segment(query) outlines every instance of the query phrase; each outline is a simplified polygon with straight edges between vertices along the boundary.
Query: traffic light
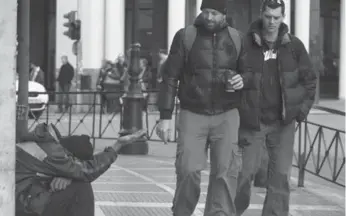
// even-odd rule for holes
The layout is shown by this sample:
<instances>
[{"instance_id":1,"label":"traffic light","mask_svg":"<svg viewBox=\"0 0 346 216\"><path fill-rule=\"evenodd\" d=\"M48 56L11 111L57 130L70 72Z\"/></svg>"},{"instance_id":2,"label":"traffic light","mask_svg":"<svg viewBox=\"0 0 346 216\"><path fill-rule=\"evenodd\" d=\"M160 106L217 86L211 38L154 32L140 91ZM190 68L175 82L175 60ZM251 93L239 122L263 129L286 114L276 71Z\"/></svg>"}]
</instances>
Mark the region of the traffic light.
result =
<instances>
[{"instance_id":1,"label":"traffic light","mask_svg":"<svg viewBox=\"0 0 346 216\"><path fill-rule=\"evenodd\" d=\"M72 40L80 40L81 36L81 20L75 20L75 22L73 24L73 29Z\"/></svg>"},{"instance_id":2,"label":"traffic light","mask_svg":"<svg viewBox=\"0 0 346 216\"><path fill-rule=\"evenodd\" d=\"M67 26L67 32L66 30L63 34L72 39L72 32L73 34L72 24L75 20L76 16L76 11L70 11L69 13L65 14L64 13L64 18L68 20L63 24L66 28Z\"/></svg>"},{"instance_id":3,"label":"traffic light","mask_svg":"<svg viewBox=\"0 0 346 216\"><path fill-rule=\"evenodd\" d=\"M70 38L72 40L78 40L80 39L81 21L76 19L77 12L75 11L70 11L70 12L64 15L64 18L68 19L67 20L63 25L68 28L63 34Z\"/></svg>"}]
</instances>

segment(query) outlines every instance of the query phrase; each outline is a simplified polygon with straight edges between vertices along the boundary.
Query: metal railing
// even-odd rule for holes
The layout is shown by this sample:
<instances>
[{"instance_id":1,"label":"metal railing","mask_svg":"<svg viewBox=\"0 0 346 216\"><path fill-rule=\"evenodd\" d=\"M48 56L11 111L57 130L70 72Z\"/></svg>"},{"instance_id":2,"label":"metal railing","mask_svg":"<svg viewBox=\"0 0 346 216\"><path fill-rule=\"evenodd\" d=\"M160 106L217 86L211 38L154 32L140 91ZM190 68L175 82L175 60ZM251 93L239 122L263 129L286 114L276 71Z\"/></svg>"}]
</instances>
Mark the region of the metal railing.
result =
<instances>
[{"instance_id":1,"label":"metal railing","mask_svg":"<svg viewBox=\"0 0 346 216\"><path fill-rule=\"evenodd\" d=\"M118 134L121 129L122 115L122 105L119 99L123 92L99 92L97 91L93 92L90 91L86 92L69 92L70 101L67 109L63 108L62 112L57 112L59 109L59 105L65 106L59 102L49 102L42 113L34 112L30 112L31 119L29 121L29 130L33 129L38 123L53 123L61 132L63 136L68 136L72 135L85 134L89 136L93 139L93 143L98 139L113 140L118 138ZM148 99L144 101L145 105L143 111L143 127L147 129L150 140L159 141L159 140L154 131L157 125L159 117L156 106L155 96L157 91L148 92ZM63 93L57 92L48 92L47 94L56 96L63 95ZM170 142L175 142L176 132L174 129ZM83 102L81 103L77 103L77 97L81 97ZM106 96L108 99L102 104L102 98ZM174 117L179 112L177 108L174 113Z\"/></svg>"},{"instance_id":2,"label":"metal railing","mask_svg":"<svg viewBox=\"0 0 346 216\"><path fill-rule=\"evenodd\" d=\"M304 186L305 171L323 179L334 183L345 188L345 131L322 124L309 121L303 121L305 122L298 123L296 129L296 137L294 161L293 165L299 169L298 186ZM324 107L318 106L314 106L314 109L326 112L326 114L338 116L340 118L345 119L345 112Z\"/></svg>"},{"instance_id":3,"label":"metal railing","mask_svg":"<svg viewBox=\"0 0 346 216\"><path fill-rule=\"evenodd\" d=\"M63 136L83 134L89 135L93 140L94 146L97 139L110 140L118 139L122 124L122 105L119 99L123 92L96 92L70 92L69 95L72 99L69 104L68 109L58 113L55 113L60 103L49 102L46 106L46 108L40 117L35 117L29 121L29 129L33 128L36 124L41 122L52 123L59 129ZM297 123L296 130L295 152L293 160L293 166L299 169L298 185L303 187L304 183L305 172L315 175L341 186L345 188L345 181L344 177L345 171L345 131L308 121ZM143 111L143 127L147 129L149 137L151 141L160 141L154 132L159 119L159 113L157 112L156 101L157 91L148 91L148 96ZM172 134L170 137L170 142L176 142L177 134L175 123L179 109L179 103L177 103L173 114L172 129ZM323 107L317 107L314 108L345 118L345 112L338 111ZM76 103L76 97L82 97L83 103ZM60 95L63 93L53 92L49 92L48 95ZM107 98L103 104L102 98Z\"/></svg>"}]
</instances>

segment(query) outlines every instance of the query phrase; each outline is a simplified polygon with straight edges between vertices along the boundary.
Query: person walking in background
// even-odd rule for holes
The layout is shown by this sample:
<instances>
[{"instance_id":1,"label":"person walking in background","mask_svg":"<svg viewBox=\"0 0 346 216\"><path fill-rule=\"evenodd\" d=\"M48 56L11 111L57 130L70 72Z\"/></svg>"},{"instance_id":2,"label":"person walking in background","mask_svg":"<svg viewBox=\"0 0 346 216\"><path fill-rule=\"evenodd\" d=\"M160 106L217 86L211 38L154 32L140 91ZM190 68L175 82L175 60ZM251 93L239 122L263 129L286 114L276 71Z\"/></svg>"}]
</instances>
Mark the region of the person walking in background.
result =
<instances>
[{"instance_id":1,"label":"person walking in background","mask_svg":"<svg viewBox=\"0 0 346 216\"><path fill-rule=\"evenodd\" d=\"M30 72L29 81L33 81L39 83L44 86L45 83L44 78L44 73L40 67L35 65L36 64L31 63L30 66Z\"/></svg>"},{"instance_id":2,"label":"person walking in background","mask_svg":"<svg viewBox=\"0 0 346 216\"><path fill-rule=\"evenodd\" d=\"M128 66L124 55L119 55L116 60L115 63L114 67L115 67L116 72L119 77L116 78L120 80L121 80L121 77L124 76L124 75L127 70Z\"/></svg>"},{"instance_id":3,"label":"person walking in background","mask_svg":"<svg viewBox=\"0 0 346 216\"><path fill-rule=\"evenodd\" d=\"M164 64L168 56L166 51L164 50L160 50L158 55L159 57L159 59L157 69L157 73L156 80L159 85L162 81L162 74L164 70L165 64Z\"/></svg>"},{"instance_id":4,"label":"person walking in background","mask_svg":"<svg viewBox=\"0 0 346 216\"><path fill-rule=\"evenodd\" d=\"M74 75L74 70L73 66L69 63L68 58L67 56L62 56L61 58L62 62L62 66L60 68L59 74L57 80L59 87L60 93L62 93L60 99L61 97L61 100L59 104L59 112L67 111L69 107L69 93ZM65 110L63 110L63 106L65 106Z\"/></svg>"},{"instance_id":5,"label":"person walking in background","mask_svg":"<svg viewBox=\"0 0 346 216\"><path fill-rule=\"evenodd\" d=\"M234 216L235 212L234 200L241 160L240 150L238 146L238 139L239 117L238 109L240 101L240 91L244 84L241 74L244 70L245 53L242 47L242 37L238 31L230 27L226 21L227 0L203 0L201 7L202 12L196 19L194 24L178 31L174 37L162 76L163 79L159 95L159 103L160 119L157 129L157 134L163 141L167 142L174 104L178 89L178 95L181 109L179 114L178 131L178 139L175 164L177 177L177 183L172 210L174 216L191 216L196 208L200 195L201 171L207 167L207 149L210 148L210 155L211 167L208 190L204 215L209 216L221 215Z\"/></svg>"},{"instance_id":6,"label":"person walking in background","mask_svg":"<svg viewBox=\"0 0 346 216\"><path fill-rule=\"evenodd\" d=\"M242 169L239 175L237 193L235 201L238 216L242 215L250 204L251 188L253 179L261 165L261 158L266 155L258 153L264 150L268 151L268 166L266 187L267 191L261 216L289 216L290 184L290 177L294 148L295 123L302 121L306 118L313 104L316 91L316 76L308 53L302 42L296 37L288 33L288 26L283 23L285 12L285 4L283 0L264 0L261 9L261 18L252 23L244 42L247 55L246 71L243 75L244 81L244 87L241 100L240 115L239 146L243 147L243 162Z\"/></svg>"},{"instance_id":7,"label":"person walking in background","mask_svg":"<svg viewBox=\"0 0 346 216\"><path fill-rule=\"evenodd\" d=\"M96 82L96 87L97 91L102 92L100 95L100 100L102 109L102 113L106 113L107 103L107 95L105 92L105 84L104 86L105 81L107 78L108 74L112 69L113 65L111 61L105 60L104 60L100 69L98 78Z\"/></svg>"},{"instance_id":8,"label":"person walking in background","mask_svg":"<svg viewBox=\"0 0 346 216\"><path fill-rule=\"evenodd\" d=\"M149 87L149 83L151 79L151 72L150 68L148 64L148 60L144 58L141 58L140 61L140 68L139 81L140 85L141 83L142 91L146 91ZM147 95L147 93L144 94Z\"/></svg>"}]
</instances>

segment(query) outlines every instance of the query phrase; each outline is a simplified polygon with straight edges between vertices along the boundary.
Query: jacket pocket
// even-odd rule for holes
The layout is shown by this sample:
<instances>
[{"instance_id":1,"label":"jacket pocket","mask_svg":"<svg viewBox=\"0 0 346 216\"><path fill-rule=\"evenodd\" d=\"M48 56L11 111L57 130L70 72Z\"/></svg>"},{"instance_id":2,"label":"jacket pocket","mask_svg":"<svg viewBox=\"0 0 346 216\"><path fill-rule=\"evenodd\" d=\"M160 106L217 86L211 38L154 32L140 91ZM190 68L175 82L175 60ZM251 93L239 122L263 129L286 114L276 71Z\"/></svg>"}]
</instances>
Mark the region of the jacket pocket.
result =
<instances>
[{"instance_id":1,"label":"jacket pocket","mask_svg":"<svg viewBox=\"0 0 346 216\"><path fill-rule=\"evenodd\" d=\"M229 175L235 178L237 178L242 168L242 162L243 148L242 148L237 145L232 144L233 146L232 153L232 157L229 171Z\"/></svg>"}]
</instances>

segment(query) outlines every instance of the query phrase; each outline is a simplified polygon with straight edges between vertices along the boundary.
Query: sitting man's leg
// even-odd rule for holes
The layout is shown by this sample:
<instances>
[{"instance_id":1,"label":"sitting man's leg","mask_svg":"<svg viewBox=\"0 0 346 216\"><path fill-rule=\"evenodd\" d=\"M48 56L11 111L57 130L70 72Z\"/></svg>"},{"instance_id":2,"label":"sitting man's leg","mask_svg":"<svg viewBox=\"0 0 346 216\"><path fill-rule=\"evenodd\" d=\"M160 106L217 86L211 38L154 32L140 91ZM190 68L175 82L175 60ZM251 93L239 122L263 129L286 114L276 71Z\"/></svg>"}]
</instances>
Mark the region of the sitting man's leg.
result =
<instances>
[{"instance_id":1,"label":"sitting man's leg","mask_svg":"<svg viewBox=\"0 0 346 216\"><path fill-rule=\"evenodd\" d=\"M50 203L46 206L42 216L63 216L61 215L68 216L94 216L94 196L91 184L86 182L72 182L67 188L63 190L52 194Z\"/></svg>"}]
</instances>

